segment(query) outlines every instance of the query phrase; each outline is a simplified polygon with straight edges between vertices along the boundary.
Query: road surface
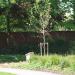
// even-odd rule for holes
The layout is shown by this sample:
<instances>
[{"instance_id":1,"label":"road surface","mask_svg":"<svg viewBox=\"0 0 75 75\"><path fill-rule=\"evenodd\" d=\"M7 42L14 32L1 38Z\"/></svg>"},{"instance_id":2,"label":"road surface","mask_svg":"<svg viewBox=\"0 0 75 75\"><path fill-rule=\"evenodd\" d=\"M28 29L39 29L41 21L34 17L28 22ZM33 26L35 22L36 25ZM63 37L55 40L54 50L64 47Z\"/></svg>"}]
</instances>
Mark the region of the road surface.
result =
<instances>
[{"instance_id":1,"label":"road surface","mask_svg":"<svg viewBox=\"0 0 75 75\"><path fill-rule=\"evenodd\" d=\"M8 68L0 68L0 72L6 72L13 73L17 75L60 75L58 74L47 72L35 71L29 70L17 69Z\"/></svg>"}]
</instances>

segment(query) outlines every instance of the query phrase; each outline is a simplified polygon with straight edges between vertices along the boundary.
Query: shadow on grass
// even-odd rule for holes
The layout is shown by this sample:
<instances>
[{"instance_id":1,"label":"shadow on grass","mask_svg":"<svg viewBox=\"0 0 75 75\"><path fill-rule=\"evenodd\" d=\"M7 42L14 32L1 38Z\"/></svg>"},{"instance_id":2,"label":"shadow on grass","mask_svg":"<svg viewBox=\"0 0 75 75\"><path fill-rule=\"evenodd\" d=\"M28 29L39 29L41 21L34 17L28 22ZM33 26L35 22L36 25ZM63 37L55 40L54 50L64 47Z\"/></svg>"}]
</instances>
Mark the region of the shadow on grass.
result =
<instances>
[{"instance_id":1,"label":"shadow on grass","mask_svg":"<svg viewBox=\"0 0 75 75\"><path fill-rule=\"evenodd\" d=\"M4 63L9 62L7 63L14 62L25 61L26 60L25 55L0 55L0 63Z\"/></svg>"}]
</instances>

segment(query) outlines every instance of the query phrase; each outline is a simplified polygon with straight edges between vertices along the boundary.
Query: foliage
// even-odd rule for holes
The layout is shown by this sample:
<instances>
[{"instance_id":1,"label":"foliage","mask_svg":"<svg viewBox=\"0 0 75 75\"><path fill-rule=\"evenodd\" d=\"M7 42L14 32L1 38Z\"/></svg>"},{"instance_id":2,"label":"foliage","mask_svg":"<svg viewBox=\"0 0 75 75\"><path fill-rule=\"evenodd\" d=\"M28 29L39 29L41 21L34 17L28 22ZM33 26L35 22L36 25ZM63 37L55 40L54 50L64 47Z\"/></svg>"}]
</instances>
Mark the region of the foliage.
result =
<instances>
[{"instance_id":1,"label":"foliage","mask_svg":"<svg viewBox=\"0 0 75 75\"><path fill-rule=\"evenodd\" d=\"M31 69L31 65L33 65L32 63L34 62L34 66L32 66L32 69L36 69L39 70L40 69L40 70L46 70L46 71L52 70L52 71L57 71L57 72L60 72L60 73L63 72L64 73L64 75L66 75L67 72L64 73L65 69L68 71L68 69L71 69L69 72L71 72L70 74L73 74L74 75L75 73L74 73L75 67L74 67L74 63L75 63L74 57L75 58L75 56L74 55L62 56L61 55L37 56L35 55L34 57L31 58L31 61L30 64L29 64L30 66L29 67ZM38 68L37 67L34 67L35 66L35 63L37 64ZM40 63L40 67L39 64L36 63ZM34 62L35 60L36 62ZM40 62L41 62L41 63ZM74 74L73 73L74 73Z\"/></svg>"},{"instance_id":2,"label":"foliage","mask_svg":"<svg viewBox=\"0 0 75 75\"><path fill-rule=\"evenodd\" d=\"M0 62L7 63L9 62L8 67L16 68L25 69L39 70L44 71L48 71L57 72L61 74L62 72L63 74L64 75L75 75L75 62L74 58L75 60L75 55L63 55L65 56L53 54L52 55L46 56L35 55L31 57L30 62L26 62L25 60L25 56L23 55L1 55L0 58ZM23 57L23 61L22 59Z\"/></svg>"},{"instance_id":3,"label":"foliage","mask_svg":"<svg viewBox=\"0 0 75 75\"><path fill-rule=\"evenodd\" d=\"M73 0L64 0L66 1L62 0L0 0L0 18L2 21L0 23L0 31L5 32L23 32L27 31L40 32L41 29L42 31L42 25L44 25L46 29L46 30L50 31L54 31L54 30L56 31L61 30L59 31L66 30L73 30L75 29L74 24L75 15L74 17L75 11L75 1ZM69 19L70 21L73 20L72 23L69 23ZM69 16L66 16L66 14L69 14ZM67 24L68 23L70 24ZM61 28L62 27L64 28Z\"/></svg>"},{"instance_id":4,"label":"foliage","mask_svg":"<svg viewBox=\"0 0 75 75\"><path fill-rule=\"evenodd\" d=\"M3 63L8 62L6 63L10 62L14 62L25 61L26 60L24 55L0 55L0 63Z\"/></svg>"},{"instance_id":5,"label":"foliage","mask_svg":"<svg viewBox=\"0 0 75 75\"><path fill-rule=\"evenodd\" d=\"M38 70L47 71L51 71L61 73L59 74L63 73L63 75L74 75L75 74L74 70L75 72L75 62L74 58L75 60L75 55L69 55L61 56L63 55L58 55L54 54L56 55L43 56L37 55L32 56L29 63L22 62L20 63L15 63L11 64L12 67L26 69Z\"/></svg>"}]
</instances>

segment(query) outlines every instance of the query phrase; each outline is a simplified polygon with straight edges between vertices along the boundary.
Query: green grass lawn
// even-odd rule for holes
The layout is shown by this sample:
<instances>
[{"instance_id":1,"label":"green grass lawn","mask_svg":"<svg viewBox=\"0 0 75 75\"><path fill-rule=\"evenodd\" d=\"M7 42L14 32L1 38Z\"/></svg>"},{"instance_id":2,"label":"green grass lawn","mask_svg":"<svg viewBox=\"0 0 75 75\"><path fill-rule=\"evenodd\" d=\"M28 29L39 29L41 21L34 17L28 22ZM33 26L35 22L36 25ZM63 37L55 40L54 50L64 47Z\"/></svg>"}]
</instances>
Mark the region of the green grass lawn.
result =
<instances>
[{"instance_id":1,"label":"green grass lawn","mask_svg":"<svg viewBox=\"0 0 75 75\"><path fill-rule=\"evenodd\" d=\"M17 75L15 74L4 72L0 72L0 75Z\"/></svg>"}]
</instances>

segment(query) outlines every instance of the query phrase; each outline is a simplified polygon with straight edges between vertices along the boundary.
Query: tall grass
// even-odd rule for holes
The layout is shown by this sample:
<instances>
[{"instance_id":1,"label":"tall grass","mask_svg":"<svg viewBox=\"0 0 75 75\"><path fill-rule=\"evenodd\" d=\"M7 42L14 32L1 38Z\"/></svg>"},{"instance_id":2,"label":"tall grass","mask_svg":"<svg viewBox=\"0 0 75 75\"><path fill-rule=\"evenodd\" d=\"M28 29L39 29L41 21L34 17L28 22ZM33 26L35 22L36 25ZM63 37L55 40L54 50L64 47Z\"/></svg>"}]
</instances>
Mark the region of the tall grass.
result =
<instances>
[{"instance_id":1,"label":"tall grass","mask_svg":"<svg viewBox=\"0 0 75 75\"><path fill-rule=\"evenodd\" d=\"M26 63L24 62L19 62L15 64L15 63L10 65L13 67L25 69L30 69L39 70L43 70L56 72L65 73L62 75L75 75L75 55L64 55L66 56L59 55L53 54L55 55L43 56L37 55L33 55L30 59L30 61Z\"/></svg>"},{"instance_id":2,"label":"tall grass","mask_svg":"<svg viewBox=\"0 0 75 75\"><path fill-rule=\"evenodd\" d=\"M53 67L53 66L57 67L56 66L60 68L61 69L68 68L69 67L73 69L74 71L75 69L75 55L61 56L63 55L55 55L43 56L35 55L31 57L29 65L30 64L31 65L35 65L33 67L37 68L37 67L40 68L44 68L48 69ZM35 67L35 66L36 66L36 67Z\"/></svg>"}]
</instances>

